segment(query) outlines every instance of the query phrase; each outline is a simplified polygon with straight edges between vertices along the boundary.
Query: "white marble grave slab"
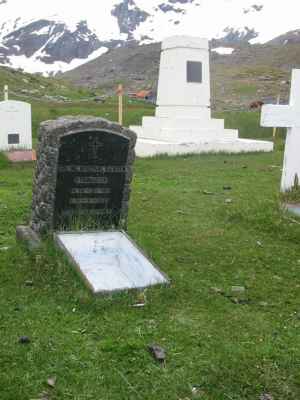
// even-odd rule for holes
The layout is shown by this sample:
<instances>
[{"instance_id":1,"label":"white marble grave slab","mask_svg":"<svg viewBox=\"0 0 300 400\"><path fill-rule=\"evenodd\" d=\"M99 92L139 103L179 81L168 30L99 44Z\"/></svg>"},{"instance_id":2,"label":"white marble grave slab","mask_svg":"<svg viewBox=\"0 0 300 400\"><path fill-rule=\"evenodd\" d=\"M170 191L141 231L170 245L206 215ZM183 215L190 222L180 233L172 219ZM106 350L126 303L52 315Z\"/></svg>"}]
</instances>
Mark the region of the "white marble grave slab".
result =
<instances>
[{"instance_id":1,"label":"white marble grave slab","mask_svg":"<svg viewBox=\"0 0 300 400\"><path fill-rule=\"evenodd\" d=\"M68 233L56 233L55 238L60 247L63 249L75 265L87 283L94 293L101 293L118 291L132 289L138 289L160 284L166 284L169 282L167 277L162 273L158 269L142 252L137 246L124 232L116 231L110 232L90 232Z\"/></svg>"}]
</instances>

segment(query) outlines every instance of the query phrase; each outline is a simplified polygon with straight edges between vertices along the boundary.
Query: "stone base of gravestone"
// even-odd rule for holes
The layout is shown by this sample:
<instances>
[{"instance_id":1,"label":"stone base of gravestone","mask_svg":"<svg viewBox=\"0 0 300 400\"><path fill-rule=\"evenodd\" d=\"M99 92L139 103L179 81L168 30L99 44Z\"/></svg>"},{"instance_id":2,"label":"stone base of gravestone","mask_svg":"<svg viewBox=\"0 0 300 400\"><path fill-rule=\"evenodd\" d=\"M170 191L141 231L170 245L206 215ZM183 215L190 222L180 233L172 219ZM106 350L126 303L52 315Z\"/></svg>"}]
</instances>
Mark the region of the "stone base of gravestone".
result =
<instances>
[{"instance_id":1,"label":"stone base of gravestone","mask_svg":"<svg viewBox=\"0 0 300 400\"><path fill-rule=\"evenodd\" d=\"M39 249L41 246L41 240L38 234L32 230L29 226L17 226L16 231L16 240L22 243L26 246L28 250L33 251Z\"/></svg>"}]
</instances>

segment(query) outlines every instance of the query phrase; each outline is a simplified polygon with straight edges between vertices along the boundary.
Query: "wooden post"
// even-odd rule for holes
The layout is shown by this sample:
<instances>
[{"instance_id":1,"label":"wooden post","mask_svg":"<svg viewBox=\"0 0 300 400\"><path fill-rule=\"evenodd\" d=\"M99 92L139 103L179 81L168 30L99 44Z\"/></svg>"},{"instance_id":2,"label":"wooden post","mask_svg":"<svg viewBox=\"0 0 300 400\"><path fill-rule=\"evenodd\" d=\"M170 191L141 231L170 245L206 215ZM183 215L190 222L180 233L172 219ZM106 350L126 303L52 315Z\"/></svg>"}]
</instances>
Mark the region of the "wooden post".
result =
<instances>
[{"instance_id":1,"label":"wooden post","mask_svg":"<svg viewBox=\"0 0 300 400\"><path fill-rule=\"evenodd\" d=\"M4 100L7 101L9 99L8 94L8 85L5 85L4 88Z\"/></svg>"},{"instance_id":2,"label":"wooden post","mask_svg":"<svg viewBox=\"0 0 300 400\"><path fill-rule=\"evenodd\" d=\"M117 91L118 99L118 121L120 125L123 125L123 99L124 91L123 86L121 83L118 87Z\"/></svg>"},{"instance_id":3,"label":"wooden post","mask_svg":"<svg viewBox=\"0 0 300 400\"><path fill-rule=\"evenodd\" d=\"M274 127L273 130L273 137L275 140L276 137L277 127ZM280 93L277 97L277 105L281 104L280 103L280 97L281 99Z\"/></svg>"}]
</instances>

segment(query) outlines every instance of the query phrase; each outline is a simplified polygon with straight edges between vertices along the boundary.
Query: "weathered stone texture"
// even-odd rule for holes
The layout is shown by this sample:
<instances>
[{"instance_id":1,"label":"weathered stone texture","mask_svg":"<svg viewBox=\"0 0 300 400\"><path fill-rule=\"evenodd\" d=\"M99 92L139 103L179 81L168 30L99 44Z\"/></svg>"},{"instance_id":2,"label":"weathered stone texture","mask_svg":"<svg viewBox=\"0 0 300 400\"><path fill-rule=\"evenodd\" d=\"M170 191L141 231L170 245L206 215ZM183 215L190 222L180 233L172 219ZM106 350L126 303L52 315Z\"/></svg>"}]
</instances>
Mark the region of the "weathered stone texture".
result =
<instances>
[{"instance_id":1,"label":"weathered stone texture","mask_svg":"<svg viewBox=\"0 0 300 400\"><path fill-rule=\"evenodd\" d=\"M129 151L126 166L126 174L121 213L121 222L123 227L126 226L128 212L130 192L130 186L133 175L133 170L132 168L135 157L136 134L130 130L123 127L117 124L101 118L86 116L77 116L79 117L66 116L53 121L45 121L40 126L38 138L39 142L37 153L37 165L33 191L32 212L30 227L39 234L46 234L52 232L54 227L54 221L57 171L60 146L60 139L65 136L81 132L98 131L107 131L112 134L121 135L129 140Z\"/></svg>"}]
</instances>

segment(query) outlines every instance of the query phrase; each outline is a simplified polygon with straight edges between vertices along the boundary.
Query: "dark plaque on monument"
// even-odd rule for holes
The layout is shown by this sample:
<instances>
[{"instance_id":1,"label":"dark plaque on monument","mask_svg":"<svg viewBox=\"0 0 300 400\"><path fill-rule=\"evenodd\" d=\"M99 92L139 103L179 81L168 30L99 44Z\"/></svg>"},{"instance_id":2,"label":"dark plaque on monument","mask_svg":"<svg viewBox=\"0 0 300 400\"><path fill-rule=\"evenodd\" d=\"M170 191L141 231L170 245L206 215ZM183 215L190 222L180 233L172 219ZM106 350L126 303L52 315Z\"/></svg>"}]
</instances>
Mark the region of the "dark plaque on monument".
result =
<instances>
[{"instance_id":1,"label":"dark plaque on monument","mask_svg":"<svg viewBox=\"0 0 300 400\"><path fill-rule=\"evenodd\" d=\"M202 62L190 61L188 61L187 64L187 82L190 83L202 83Z\"/></svg>"},{"instance_id":2,"label":"dark plaque on monument","mask_svg":"<svg viewBox=\"0 0 300 400\"><path fill-rule=\"evenodd\" d=\"M41 124L39 135L39 143L36 173L33 196L31 227L36 233L44 233L55 230L70 230L108 228L125 228L128 211L130 192L130 186L133 174L132 167L135 156L134 149L136 141L136 133L104 119L91 117L65 117L54 121L47 121Z\"/></svg>"},{"instance_id":3,"label":"dark plaque on monument","mask_svg":"<svg viewBox=\"0 0 300 400\"><path fill-rule=\"evenodd\" d=\"M90 219L99 224L117 226L120 218L126 171L126 166L129 149L129 139L108 131L87 131L68 135L61 138L58 162L55 211L55 227L62 227L75 223L77 218Z\"/></svg>"}]
</instances>

